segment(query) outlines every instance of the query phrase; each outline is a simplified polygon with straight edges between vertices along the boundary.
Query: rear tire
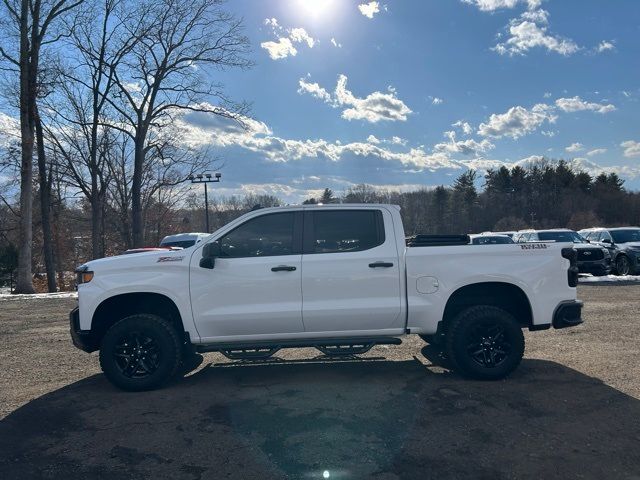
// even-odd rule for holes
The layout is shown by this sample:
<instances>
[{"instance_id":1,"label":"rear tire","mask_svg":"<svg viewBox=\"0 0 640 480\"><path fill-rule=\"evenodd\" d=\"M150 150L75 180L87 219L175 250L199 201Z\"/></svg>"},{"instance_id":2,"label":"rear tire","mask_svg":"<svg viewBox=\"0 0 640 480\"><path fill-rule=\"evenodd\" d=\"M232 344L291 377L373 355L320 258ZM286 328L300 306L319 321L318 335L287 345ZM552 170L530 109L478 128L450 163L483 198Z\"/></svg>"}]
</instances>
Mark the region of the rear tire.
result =
<instances>
[{"instance_id":1,"label":"rear tire","mask_svg":"<svg viewBox=\"0 0 640 480\"><path fill-rule=\"evenodd\" d=\"M101 342L100 355L100 365L107 379L118 388L128 391L140 391L156 389L175 375L181 362L182 352L182 343L176 329L167 321L159 316L147 314L137 314L125 318L114 324L106 333Z\"/></svg>"},{"instance_id":2,"label":"rear tire","mask_svg":"<svg viewBox=\"0 0 640 480\"><path fill-rule=\"evenodd\" d=\"M521 326L511 314L498 307L481 305L468 308L457 315L450 324L446 337L445 350L453 368L465 377L483 380L495 380L504 378L517 368L523 358L524 350L524 337Z\"/></svg>"}]
</instances>

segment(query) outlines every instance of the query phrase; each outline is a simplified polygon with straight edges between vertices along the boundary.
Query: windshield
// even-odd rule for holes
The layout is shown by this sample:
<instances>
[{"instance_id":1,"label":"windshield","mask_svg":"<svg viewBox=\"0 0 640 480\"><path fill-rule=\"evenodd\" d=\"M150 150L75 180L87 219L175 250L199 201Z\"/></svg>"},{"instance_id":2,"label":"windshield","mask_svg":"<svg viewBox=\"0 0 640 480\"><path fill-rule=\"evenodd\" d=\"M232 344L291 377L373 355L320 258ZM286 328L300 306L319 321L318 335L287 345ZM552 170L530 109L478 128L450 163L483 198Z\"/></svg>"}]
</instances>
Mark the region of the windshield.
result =
<instances>
[{"instance_id":1,"label":"windshield","mask_svg":"<svg viewBox=\"0 0 640 480\"><path fill-rule=\"evenodd\" d=\"M195 245L196 241L194 240L189 240L185 241L177 241L160 243L162 247L175 247L188 248L194 245Z\"/></svg>"},{"instance_id":2,"label":"windshield","mask_svg":"<svg viewBox=\"0 0 640 480\"><path fill-rule=\"evenodd\" d=\"M614 243L640 242L640 229L627 229L623 230L617 230L609 231L613 239Z\"/></svg>"},{"instance_id":3,"label":"windshield","mask_svg":"<svg viewBox=\"0 0 640 480\"><path fill-rule=\"evenodd\" d=\"M539 232L538 237L540 241L553 241L557 242L578 243L586 243L586 240L576 232L571 232L559 231L557 232Z\"/></svg>"}]
</instances>

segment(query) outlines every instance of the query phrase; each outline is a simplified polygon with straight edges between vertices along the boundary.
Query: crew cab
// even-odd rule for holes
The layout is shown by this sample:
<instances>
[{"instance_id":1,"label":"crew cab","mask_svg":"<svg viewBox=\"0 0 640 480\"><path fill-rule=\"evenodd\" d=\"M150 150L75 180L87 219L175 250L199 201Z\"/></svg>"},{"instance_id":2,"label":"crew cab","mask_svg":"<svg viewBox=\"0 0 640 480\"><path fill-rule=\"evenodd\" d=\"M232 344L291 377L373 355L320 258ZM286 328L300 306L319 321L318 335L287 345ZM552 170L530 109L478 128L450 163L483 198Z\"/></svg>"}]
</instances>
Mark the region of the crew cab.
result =
<instances>
[{"instance_id":1,"label":"crew cab","mask_svg":"<svg viewBox=\"0 0 640 480\"><path fill-rule=\"evenodd\" d=\"M569 244L553 243L470 245L468 235L445 237L419 236L406 240L399 207L390 205L310 205L254 210L223 227L198 244L180 251L156 252L94 260L77 268L79 304L70 314L71 334L75 346L88 352L99 350L100 365L109 381L125 390L145 390L159 387L202 352L220 352L230 358L263 359L286 347L315 347L328 355L357 355L379 344L400 344L404 335L415 334L443 349L454 368L467 377L499 380L514 370L522 360L524 349L523 329L540 330L580 325L582 303L576 299L577 272L575 251Z\"/></svg>"}]
</instances>

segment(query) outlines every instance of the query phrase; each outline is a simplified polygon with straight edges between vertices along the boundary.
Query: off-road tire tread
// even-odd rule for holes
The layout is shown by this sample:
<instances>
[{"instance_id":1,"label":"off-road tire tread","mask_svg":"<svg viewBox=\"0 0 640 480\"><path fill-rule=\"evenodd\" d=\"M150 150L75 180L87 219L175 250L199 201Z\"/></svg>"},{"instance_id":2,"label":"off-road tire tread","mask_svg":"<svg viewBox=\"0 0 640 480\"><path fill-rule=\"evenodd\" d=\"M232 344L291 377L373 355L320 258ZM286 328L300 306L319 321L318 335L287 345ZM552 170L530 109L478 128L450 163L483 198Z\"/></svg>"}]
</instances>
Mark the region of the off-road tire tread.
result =
<instances>
[{"instance_id":1,"label":"off-road tire tread","mask_svg":"<svg viewBox=\"0 0 640 480\"><path fill-rule=\"evenodd\" d=\"M159 316L151 314L134 314L120 320L110 327L108 331L125 322L129 322L135 319L145 321L151 322L168 334L174 346L174 356L170 373L163 378L159 379L155 382L147 384L140 388L135 386L126 385L109 378L118 388L129 391L141 391L152 390L158 388L167 382L177 374L182 363L183 343L175 327L167 320ZM107 360L104 356L104 349L101 348L99 355L100 366L103 371L108 376L105 367Z\"/></svg>"},{"instance_id":2,"label":"off-road tire tread","mask_svg":"<svg viewBox=\"0 0 640 480\"><path fill-rule=\"evenodd\" d=\"M508 312L498 307L487 305L476 305L468 308L459 313L452 321L445 336L444 348L447 358L453 369L468 378L480 380L497 380L506 377L515 370L520 363L524 354L525 345L524 336L520 326L512 315ZM516 348L517 361L502 375L497 376L491 375L483 375L467 368L460 362L455 351L455 345L456 337L460 335L460 331L467 323L486 316L492 316L501 318L506 321L511 322L518 326L519 337L512 347Z\"/></svg>"}]
</instances>

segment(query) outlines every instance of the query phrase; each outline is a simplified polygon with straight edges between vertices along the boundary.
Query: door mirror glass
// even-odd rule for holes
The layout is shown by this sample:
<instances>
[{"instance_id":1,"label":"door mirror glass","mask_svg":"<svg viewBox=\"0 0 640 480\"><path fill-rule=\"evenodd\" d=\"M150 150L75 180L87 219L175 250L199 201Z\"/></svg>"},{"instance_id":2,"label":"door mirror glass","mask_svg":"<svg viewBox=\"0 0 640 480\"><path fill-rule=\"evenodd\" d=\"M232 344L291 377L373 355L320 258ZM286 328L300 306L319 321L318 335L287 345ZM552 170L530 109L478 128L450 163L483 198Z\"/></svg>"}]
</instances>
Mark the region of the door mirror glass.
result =
<instances>
[{"instance_id":1,"label":"door mirror glass","mask_svg":"<svg viewBox=\"0 0 640 480\"><path fill-rule=\"evenodd\" d=\"M203 250L203 258L215 258L220 256L221 250L220 243L216 240L217 241L210 242L204 245Z\"/></svg>"},{"instance_id":2,"label":"door mirror glass","mask_svg":"<svg viewBox=\"0 0 640 480\"><path fill-rule=\"evenodd\" d=\"M612 241L611 240L607 238L604 238L600 241L603 243L608 244L612 244Z\"/></svg>"},{"instance_id":3,"label":"door mirror glass","mask_svg":"<svg viewBox=\"0 0 640 480\"><path fill-rule=\"evenodd\" d=\"M203 255L199 263L200 267L209 269L213 269L215 265L215 258L220 256L220 252L221 250L219 241L214 241L208 243L204 245L203 250Z\"/></svg>"}]
</instances>

